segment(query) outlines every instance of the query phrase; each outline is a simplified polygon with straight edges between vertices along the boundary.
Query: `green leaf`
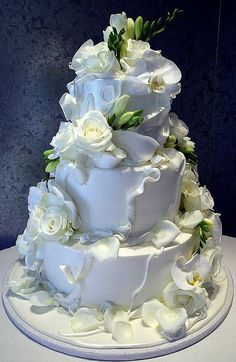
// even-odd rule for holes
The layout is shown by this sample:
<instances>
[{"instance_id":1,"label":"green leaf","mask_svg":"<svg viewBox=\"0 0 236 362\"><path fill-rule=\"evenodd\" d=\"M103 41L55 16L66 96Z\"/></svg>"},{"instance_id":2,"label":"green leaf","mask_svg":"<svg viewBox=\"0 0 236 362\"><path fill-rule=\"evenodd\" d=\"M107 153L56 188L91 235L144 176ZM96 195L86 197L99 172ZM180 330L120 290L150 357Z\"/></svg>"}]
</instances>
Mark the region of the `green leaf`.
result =
<instances>
[{"instance_id":1,"label":"green leaf","mask_svg":"<svg viewBox=\"0 0 236 362\"><path fill-rule=\"evenodd\" d=\"M174 21L174 20L179 14L183 12L183 10L175 8L172 13L168 12L165 18L163 20L161 17L157 20L152 21L151 25L146 21L143 27L143 29L139 39L145 41L149 41L150 39L164 31L169 24Z\"/></svg>"},{"instance_id":2,"label":"green leaf","mask_svg":"<svg viewBox=\"0 0 236 362\"><path fill-rule=\"evenodd\" d=\"M115 55L119 62L120 59L121 49L124 42L123 36L125 32L125 29L120 29L122 30L118 33L115 27L113 27L112 30L109 35L108 42L107 42L109 50L114 51Z\"/></svg>"},{"instance_id":3,"label":"green leaf","mask_svg":"<svg viewBox=\"0 0 236 362\"><path fill-rule=\"evenodd\" d=\"M134 26L134 31L136 40L139 40L141 36L143 29L143 18L140 16L139 15L135 21Z\"/></svg>"},{"instance_id":4,"label":"green leaf","mask_svg":"<svg viewBox=\"0 0 236 362\"><path fill-rule=\"evenodd\" d=\"M58 157L57 159L53 160L49 163L48 164L45 169L46 172L49 173L55 171L58 164L59 164L60 160Z\"/></svg>"},{"instance_id":5,"label":"green leaf","mask_svg":"<svg viewBox=\"0 0 236 362\"><path fill-rule=\"evenodd\" d=\"M110 118L109 116L107 121L108 123L112 128L113 124L113 123L116 118L116 114L114 113Z\"/></svg>"},{"instance_id":6,"label":"green leaf","mask_svg":"<svg viewBox=\"0 0 236 362\"><path fill-rule=\"evenodd\" d=\"M148 21L145 21L143 28L143 36L147 35L150 29L150 21L146 20Z\"/></svg>"}]
</instances>

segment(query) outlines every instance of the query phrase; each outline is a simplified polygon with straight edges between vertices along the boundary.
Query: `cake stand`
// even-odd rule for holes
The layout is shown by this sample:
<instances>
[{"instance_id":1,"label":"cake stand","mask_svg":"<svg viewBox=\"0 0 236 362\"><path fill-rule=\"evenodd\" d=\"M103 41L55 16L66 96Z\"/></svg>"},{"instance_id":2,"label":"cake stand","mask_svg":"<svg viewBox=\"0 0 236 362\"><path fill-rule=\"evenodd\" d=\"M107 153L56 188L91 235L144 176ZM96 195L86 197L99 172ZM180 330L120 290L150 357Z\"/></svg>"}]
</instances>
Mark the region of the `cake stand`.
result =
<instances>
[{"instance_id":1,"label":"cake stand","mask_svg":"<svg viewBox=\"0 0 236 362\"><path fill-rule=\"evenodd\" d=\"M215 292L211 295L211 303L206 318L198 321L192 320L193 325L188 331L187 336L176 341L170 342L166 341L156 330L146 327L142 324L141 319L131 321L134 333L134 337L132 343L124 344L118 344L112 339L111 334L103 332L89 334L85 336L76 337L67 335L72 333L70 326L70 317L62 307L34 308L29 301L17 296L13 296L8 289L9 281L13 280L17 280L17 276L22 275L25 267L18 261L11 266L11 267L5 276L3 284L3 294L2 296L5 309L9 317L16 326L24 333L31 338L39 343L52 349L69 355L98 360L107 361L135 360L155 357L175 352L191 345L202 339L212 332L223 321L230 309L233 298L233 282L230 272L223 263L221 271L216 280L217 287Z\"/></svg>"}]
</instances>

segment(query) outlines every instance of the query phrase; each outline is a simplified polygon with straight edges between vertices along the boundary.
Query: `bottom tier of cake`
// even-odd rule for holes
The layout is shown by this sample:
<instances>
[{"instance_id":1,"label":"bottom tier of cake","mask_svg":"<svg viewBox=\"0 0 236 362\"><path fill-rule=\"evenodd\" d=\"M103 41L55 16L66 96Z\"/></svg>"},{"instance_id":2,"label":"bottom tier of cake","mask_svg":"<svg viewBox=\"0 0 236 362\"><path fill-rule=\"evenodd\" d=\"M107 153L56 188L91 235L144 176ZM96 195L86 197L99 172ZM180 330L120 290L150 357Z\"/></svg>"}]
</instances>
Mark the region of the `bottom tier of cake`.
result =
<instances>
[{"instance_id":1,"label":"bottom tier of cake","mask_svg":"<svg viewBox=\"0 0 236 362\"><path fill-rule=\"evenodd\" d=\"M19 283L25 280L32 278L32 273L26 270L23 264L17 261L5 277L3 288L3 300L5 308L10 318L19 329L34 340L48 347L64 353L76 356L105 361L121 360L136 360L142 358L154 357L174 352L184 348L196 342L205 337L215 329L223 320L230 308L233 296L233 285L231 275L224 265L214 282L215 287L212 291L209 297L210 305L205 316L200 313L194 317L187 318L186 326L186 336L175 341L168 341L158 328L152 328L146 325L141 318L133 319L130 323L133 332L132 336L132 340L118 343L114 340L112 334L101 328L85 333L72 333L71 328L71 315L62 308L54 305L42 306L32 305L33 300L19 297L9 291L9 284L14 280ZM92 320L88 318L88 322Z\"/></svg>"}]
</instances>

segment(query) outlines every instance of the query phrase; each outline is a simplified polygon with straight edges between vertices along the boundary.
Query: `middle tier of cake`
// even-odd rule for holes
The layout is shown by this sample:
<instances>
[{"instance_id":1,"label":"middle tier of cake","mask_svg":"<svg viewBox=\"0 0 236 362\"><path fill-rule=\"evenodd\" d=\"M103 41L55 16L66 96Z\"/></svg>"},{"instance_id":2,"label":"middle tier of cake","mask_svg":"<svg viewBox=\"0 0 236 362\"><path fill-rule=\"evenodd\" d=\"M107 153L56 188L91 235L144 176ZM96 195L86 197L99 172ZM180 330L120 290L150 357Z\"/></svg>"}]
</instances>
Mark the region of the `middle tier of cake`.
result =
<instances>
[{"instance_id":1,"label":"middle tier of cake","mask_svg":"<svg viewBox=\"0 0 236 362\"><path fill-rule=\"evenodd\" d=\"M150 231L158 221L167 219L173 221L179 209L182 181L185 168L185 158L182 153L173 150L162 164L156 165L151 162L142 166L120 166L113 169L87 168L85 181L80 182L80 173L76 167L57 167L56 180L68 193L77 207L81 220L80 232L85 233L93 233L111 230L114 234L118 233L123 235L127 238L138 239Z\"/></svg>"}]
</instances>

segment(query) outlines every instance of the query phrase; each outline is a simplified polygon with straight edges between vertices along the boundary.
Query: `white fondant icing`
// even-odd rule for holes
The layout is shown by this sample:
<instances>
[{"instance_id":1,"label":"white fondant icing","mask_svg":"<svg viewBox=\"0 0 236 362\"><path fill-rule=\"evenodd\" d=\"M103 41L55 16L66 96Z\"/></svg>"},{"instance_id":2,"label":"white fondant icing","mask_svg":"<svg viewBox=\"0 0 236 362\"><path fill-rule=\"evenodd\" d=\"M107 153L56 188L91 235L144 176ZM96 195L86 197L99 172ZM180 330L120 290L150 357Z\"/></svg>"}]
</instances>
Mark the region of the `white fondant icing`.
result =
<instances>
[{"instance_id":1,"label":"white fondant icing","mask_svg":"<svg viewBox=\"0 0 236 362\"><path fill-rule=\"evenodd\" d=\"M153 246L137 246L120 248L118 256L115 260L109 260L102 262L96 259L84 279L84 286L79 295L81 305L88 306L100 306L105 300L110 301L126 310L130 307L133 309L137 307L153 297L159 298L164 288L171 280L171 268L177 257L183 255L189 260L193 251L193 243L191 234L181 234L177 237L179 245L171 246L159 251ZM83 264L89 253L89 246L85 245L77 244L78 249L55 243L43 243L41 250L41 254L43 259L44 271L46 277L59 291L70 295L75 290L77 285L69 283L64 273L60 268L60 264L70 266ZM160 257L152 256L160 253Z\"/></svg>"},{"instance_id":2,"label":"white fondant icing","mask_svg":"<svg viewBox=\"0 0 236 362\"><path fill-rule=\"evenodd\" d=\"M170 204L172 209L172 218L177 212L179 207L181 183L185 164L185 157L179 152L175 151L170 157L171 162L163 163L158 168L151 165L136 167L121 166L114 169L100 169L96 168L86 169L87 177L85 182L81 184L81 178L76 167L68 165L57 168L56 175L57 182L62 185L70 195L77 206L82 220L80 231L86 233L96 230L105 230L109 229L116 233L122 233L124 228L127 237L128 228L131 236L137 238L150 231L154 226L158 220L167 219L170 217L169 212ZM169 190L168 194L165 190Z\"/></svg>"}]
</instances>

